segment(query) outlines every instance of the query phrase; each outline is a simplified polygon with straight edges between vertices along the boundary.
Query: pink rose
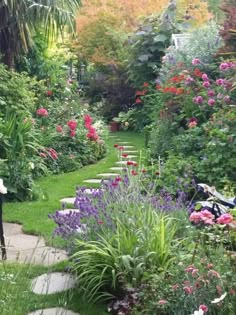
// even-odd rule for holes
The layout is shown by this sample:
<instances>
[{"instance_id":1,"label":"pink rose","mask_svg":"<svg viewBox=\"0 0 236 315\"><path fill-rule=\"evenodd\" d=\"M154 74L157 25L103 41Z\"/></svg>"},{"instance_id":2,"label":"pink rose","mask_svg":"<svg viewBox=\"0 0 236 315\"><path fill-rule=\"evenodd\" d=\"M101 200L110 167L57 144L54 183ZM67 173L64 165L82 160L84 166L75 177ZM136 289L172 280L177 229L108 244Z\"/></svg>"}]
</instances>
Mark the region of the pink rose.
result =
<instances>
[{"instance_id":1,"label":"pink rose","mask_svg":"<svg viewBox=\"0 0 236 315\"><path fill-rule=\"evenodd\" d=\"M200 59L197 58L193 58L192 61L192 65L197 65L201 63Z\"/></svg>"},{"instance_id":2,"label":"pink rose","mask_svg":"<svg viewBox=\"0 0 236 315\"><path fill-rule=\"evenodd\" d=\"M203 304L199 306L199 310L200 308L205 314L208 310L208 307L205 305Z\"/></svg>"},{"instance_id":3,"label":"pink rose","mask_svg":"<svg viewBox=\"0 0 236 315\"><path fill-rule=\"evenodd\" d=\"M231 214L225 214L221 215L217 220L217 223L220 224L228 224L232 222L233 220L233 218Z\"/></svg>"},{"instance_id":4,"label":"pink rose","mask_svg":"<svg viewBox=\"0 0 236 315\"><path fill-rule=\"evenodd\" d=\"M203 85L205 88L209 88L210 86L210 82L209 81L205 81L204 80Z\"/></svg>"},{"instance_id":5,"label":"pink rose","mask_svg":"<svg viewBox=\"0 0 236 315\"><path fill-rule=\"evenodd\" d=\"M48 111L44 108L39 108L38 110L37 108L36 114L39 116L43 117L47 117L48 115Z\"/></svg>"},{"instance_id":6,"label":"pink rose","mask_svg":"<svg viewBox=\"0 0 236 315\"><path fill-rule=\"evenodd\" d=\"M75 130L77 126L77 122L74 120L69 120L67 124L67 125L70 129L71 130Z\"/></svg>"},{"instance_id":7,"label":"pink rose","mask_svg":"<svg viewBox=\"0 0 236 315\"><path fill-rule=\"evenodd\" d=\"M214 106L215 104L215 100L211 98L211 99L208 100L208 105L210 106Z\"/></svg>"}]
</instances>

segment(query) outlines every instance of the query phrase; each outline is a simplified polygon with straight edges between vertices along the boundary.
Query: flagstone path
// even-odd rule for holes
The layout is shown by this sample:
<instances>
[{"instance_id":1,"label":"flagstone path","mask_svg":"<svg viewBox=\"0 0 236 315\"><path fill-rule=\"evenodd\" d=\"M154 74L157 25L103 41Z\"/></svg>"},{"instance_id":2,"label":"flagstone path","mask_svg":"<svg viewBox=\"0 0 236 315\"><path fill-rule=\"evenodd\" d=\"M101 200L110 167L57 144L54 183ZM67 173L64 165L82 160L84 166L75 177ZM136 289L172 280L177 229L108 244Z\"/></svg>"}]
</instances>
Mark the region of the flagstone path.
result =
<instances>
[{"instance_id":1,"label":"flagstone path","mask_svg":"<svg viewBox=\"0 0 236 315\"><path fill-rule=\"evenodd\" d=\"M44 309L38 310L28 314L29 315L79 315L79 313L76 313L72 311L64 309L65 308L50 308L48 309Z\"/></svg>"}]
</instances>

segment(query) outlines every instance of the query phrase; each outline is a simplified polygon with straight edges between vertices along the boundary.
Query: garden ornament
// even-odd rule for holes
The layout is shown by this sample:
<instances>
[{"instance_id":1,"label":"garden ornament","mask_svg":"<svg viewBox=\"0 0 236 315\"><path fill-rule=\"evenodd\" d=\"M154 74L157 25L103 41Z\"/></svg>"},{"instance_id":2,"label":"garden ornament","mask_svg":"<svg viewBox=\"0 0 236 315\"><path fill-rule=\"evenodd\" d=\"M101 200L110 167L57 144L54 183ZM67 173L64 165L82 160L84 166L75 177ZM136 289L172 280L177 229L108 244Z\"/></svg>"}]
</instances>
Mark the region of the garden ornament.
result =
<instances>
[{"instance_id":1,"label":"garden ornament","mask_svg":"<svg viewBox=\"0 0 236 315\"><path fill-rule=\"evenodd\" d=\"M2 213L3 195L7 193L7 188L4 186L3 181L0 177L0 236L1 246L2 256L2 260L6 260L7 256L6 257L6 252L5 241L3 229Z\"/></svg>"},{"instance_id":2,"label":"garden ornament","mask_svg":"<svg viewBox=\"0 0 236 315\"><path fill-rule=\"evenodd\" d=\"M204 209L210 211L215 217L215 219L219 218L222 215L228 213L230 209L232 209L236 207L236 197L234 197L228 198L221 194L221 193L217 192L214 186L211 187L205 184L201 183L197 185L198 192L202 192L208 197L206 201L198 201L194 203L194 205L195 209L199 210Z\"/></svg>"}]
</instances>

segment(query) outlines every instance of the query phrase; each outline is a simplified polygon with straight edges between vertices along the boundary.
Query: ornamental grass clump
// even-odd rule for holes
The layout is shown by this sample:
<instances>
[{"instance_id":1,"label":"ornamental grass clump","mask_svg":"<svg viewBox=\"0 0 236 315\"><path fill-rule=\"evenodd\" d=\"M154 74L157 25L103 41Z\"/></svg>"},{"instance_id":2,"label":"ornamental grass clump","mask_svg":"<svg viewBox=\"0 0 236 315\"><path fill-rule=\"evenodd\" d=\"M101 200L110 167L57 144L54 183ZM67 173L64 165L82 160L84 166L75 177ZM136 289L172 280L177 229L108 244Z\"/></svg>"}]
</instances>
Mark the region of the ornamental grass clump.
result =
<instances>
[{"instance_id":1,"label":"ornamental grass clump","mask_svg":"<svg viewBox=\"0 0 236 315\"><path fill-rule=\"evenodd\" d=\"M147 191L142 184L141 176L144 176L142 172L136 171L138 175L132 175L132 169L124 171L124 176L119 176L102 184L102 189L92 190L90 195L85 188L77 188L77 193L74 205L77 211L66 212L60 211L51 216L58 225L55 233L67 239L73 239L73 252L72 259L78 279L80 293L91 301L103 298L110 298L115 295L120 295L127 286L139 286L144 275L150 269L156 269L166 270L174 259L175 248L177 242L175 238L178 228L179 221L171 215L174 211L183 209L184 205L181 201L182 195L175 201L171 195L163 191L157 197L153 190Z\"/></svg>"}]
</instances>

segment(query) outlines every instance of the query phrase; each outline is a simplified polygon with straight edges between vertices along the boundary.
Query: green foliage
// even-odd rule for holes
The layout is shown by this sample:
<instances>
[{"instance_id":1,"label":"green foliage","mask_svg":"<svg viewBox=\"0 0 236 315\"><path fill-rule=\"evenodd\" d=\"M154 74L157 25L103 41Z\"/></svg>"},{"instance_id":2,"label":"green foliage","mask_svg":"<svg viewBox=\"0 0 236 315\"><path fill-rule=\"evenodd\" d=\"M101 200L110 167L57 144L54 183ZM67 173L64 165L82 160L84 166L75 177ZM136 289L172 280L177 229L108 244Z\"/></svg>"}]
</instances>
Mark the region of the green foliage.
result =
<instances>
[{"instance_id":1,"label":"green foliage","mask_svg":"<svg viewBox=\"0 0 236 315\"><path fill-rule=\"evenodd\" d=\"M130 207L126 213L118 214L114 219L117 225L115 231L103 231L103 235L98 235L98 241L88 241L76 240L76 252L73 256L74 262L74 269L77 273L78 280L80 284L79 288L82 294L91 301L95 299L111 298L115 294L121 294L124 287L131 285L138 285L146 271L151 267L156 268L167 269L173 257L172 246L171 246L176 230L176 224L170 217L154 212L153 209L144 209L140 207L133 209Z\"/></svg>"}]
</instances>

